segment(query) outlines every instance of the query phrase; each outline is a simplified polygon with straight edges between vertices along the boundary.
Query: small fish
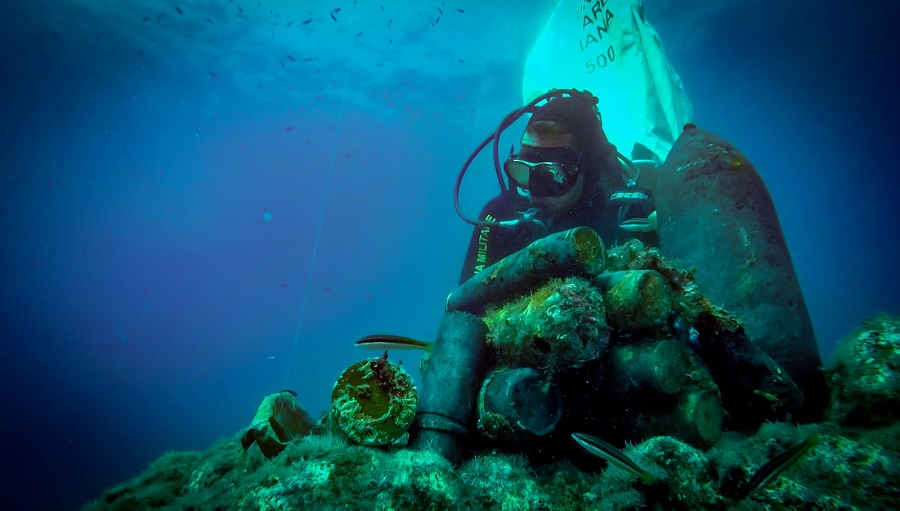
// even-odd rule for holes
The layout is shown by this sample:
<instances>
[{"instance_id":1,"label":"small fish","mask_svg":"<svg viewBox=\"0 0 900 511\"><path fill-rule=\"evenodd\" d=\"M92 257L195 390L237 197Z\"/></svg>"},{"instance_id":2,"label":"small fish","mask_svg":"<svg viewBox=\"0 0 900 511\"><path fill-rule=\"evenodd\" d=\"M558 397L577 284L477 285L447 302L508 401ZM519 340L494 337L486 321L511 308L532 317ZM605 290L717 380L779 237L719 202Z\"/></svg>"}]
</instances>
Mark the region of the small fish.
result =
<instances>
[{"instance_id":1,"label":"small fish","mask_svg":"<svg viewBox=\"0 0 900 511\"><path fill-rule=\"evenodd\" d=\"M356 37L360 37L363 33L364 32L359 32L354 36Z\"/></svg>"},{"instance_id":2,"label":"small fish","mask_svg":"<svg viewBox=\"0 0 900 511\"><path fill-rule=\"evenodd\" d=\"M458 8L456 10L460 13L464 13L466 12L462 9Z\"/></svg>"},{"instance_id":3,"label":"small fish","mask_svg":"<svg viewBox=\"0 0 900 511\"><path fill-rule=\"evenodd\" d=\"M214 23L212 22L214 21L209 18L204 18L206 22L210 23Z\"/></svg>"},{"instance_id":4,"label":"small fish","mask_svg":"<svg viewBox=\"0 0 900 511\"><path fill-rule=\"evenodd\" d=\"M293 24L295 22L291 21L286 24L286 28L290 28Z\"/></svg>"},{"instance_id":5,"label":"small fish","mask_svg":"<svg viewBox=\"0 0 900 511\"><path fill-rule=\"evenodd\" d=\"M656 210L645 219L643 218L635 218L629 219L621 223L619 227L628 232L642 232L644 233L656 231L658 227Z\"/></svg>"},{"instance_id":6,"label":"small fish","mask_svg":"<svg viewBox=\"0 0 900 511\"><path fill-rule=\"evenodd\" d=\"M307 57L302 59L302 62L311 62L319 59L316 57Z\"/></svg>"},{"instance_id":7,"label":"small fish","mask_svg":"<svg viewBox=\"0 0 900 511\"><path fill-rule=\"evenodd\" d=\"M354 342L357 347L368 349L386 350L390 349L401 350L418 350L431 351L432 347L432 343L401 336L386 334L368 335Z\"/></svg>"},{"instance_id":8,"label":"small fish","mask_svg":"<svg viewBox=\"0 0 900 511\"><path fill-rule=\"evenodd\" d=\"M675 338L688 345L699 354L703 356L703 349L700 340L699 332L680 314L673 310L668 317L668 324Z\"/></svg>"},{"instance_id":9,"label":"small fish","mask_svg":"<svg viewBox=\"0 0 900 511\"><path fill-rule=\"evenodd\" d=\"M285 65L283 61L279 59L280 64L282 69L286 68L285 67Z\"/></svg>"},{"instance_id":10,"label":"small fish","mask_svg":"<svg viewBox=\"0 0 900 511\"><path fill-rule=\"evenodd\" d=\"M432 26L435 26L439 21L441 17L440 16L440 15L433 21Z\"/></svg>"},{"instance_id":11,"label":"small fish","mask_svg":"<svg viewBox=\"0 0 900 511\"><path fill-rule=\"evenodd\" d=\"M389 19L388 23L388 27L390 27L393 21L393 19Z\"/></svg>"},{"instance_id":12,"label":"small fish","mask_svg":"<svg viewBox=\"0 0 900 511\"><path fill-rule=\"evenodd\" d=\"M332 9L332 11L330 12L335 13L340 12L341 8L339 7Z\"/></svg>"},{"instance_id":13,"label":"small fish","mask_svg":"<svg viewBox=\"0 0 900 511\"><path fill-rule=\"evenodd\" d=\"M644 469L639 466L620 450L599 438L589 435L581 433L572 433L573 439L586 450L591 453L606 460L611 464L621 469L638 476L645 484L650 485L655 482L655 477Z\"/></svg>"},{"instance_id":14,"label":"small fish","mask_svg":"<svg viewBox=\"0 0 900 511\"><path fill-rule=\"evenodd\" d=\"M303 25L306 25L312 22L314 20L311 18L306 20L300 23Z\"/></svg>"},{"instance_id":15,"label":"small fish","mask_svg":"<svg viewBox=\"0 0 900 511\"><path fill-rule=\"evenodd\" d=\"M288 132L292 131L293 127L291 126L286 126L284 130L286 132ZM284 287L286 287L285 285Z\"/></svg>"},{"instance_id":16,"label":"small fish","mask_svg":"<svg viewBox=\"0 0 900 511\"><path fill-rule=\"evenodd\" d=\"M443 11L438 7L439 15L443 15Z\"/></svg>"},{"instance_id":17,"label":"small fish","mask_svg":"<svg viewBox=\"0 0 900 511\"><path fill-rule=\"evenodd\" d=\"M240 5L238 5L238 10L240 14L244 14L244 11Z\"/></svg>"},{"instance_id":18,"label":"small fish","mask_svg":"<svg viewBox=\"0 0 900 511\"><path fill-rule=\"evenodd\" d=\"M336 22L337 22L337 20L333 11L330 16L331 16L332 19Z\"/></svg>"},{"instance_id":19,"label":"small fish","mask_svg":"<svg viewBox=\"0 0 900 511\"><path fill-rule=\"evenodd\" d=\"M782 453L774 457L759 468L752 476L740 497L743 498L764 487L776 479L786 470L790 467L810 449L816 446L820 443L820 435L813 434L798 444L788 449Z\"/></svg>"},{"instance_id":20,"label":"small fish","mask_svg":"<svg viewBox=\"0 0 900 511\"><path fill-rule=\"evenodd\" d=\"M296 59L292 56L290 54L286 54L286 56L290 61L295 62L296 62Z\"/></svg>"},{"instance_id":21,"label":"small fish","mask_svg":"<svg viewBox=\"0 0 900 511\"><path fill-rule=\"evenodd\" d=\"M150 20L152 18L148 17L143 17L141 21L144 22L146 22Z\"/></svg>"},{"instance_id":22,"label":"small fish","mask_svg":"<svg viewBox=\"0 0 900 511\"><path fill-rule=\"evenodd\" d=\"M178 13L178 14L182 15L184 14L183 10L179 7L177 6L173 6L174 8Z\"/></svg>"},{"instance_id":23,"label":"small fish","mask_svg":"<svg viewBox=\"0 0 900 511\"><path fill-rule=\"evenodd\" d=\"M161 13L157 16L157 20L158 20L166 16L166 14L165 13Z\"/></svg>"},{"instance_id":24,"label":"small fish","mask_svg":"<svg viewBox=\"0 0 900 511\"><path fill-rule=\"evenodd\" d=\"M218 75L216 73L209 71L208 73L212 78L216 79L220 79Z\"/></svg>"}]
</instances>

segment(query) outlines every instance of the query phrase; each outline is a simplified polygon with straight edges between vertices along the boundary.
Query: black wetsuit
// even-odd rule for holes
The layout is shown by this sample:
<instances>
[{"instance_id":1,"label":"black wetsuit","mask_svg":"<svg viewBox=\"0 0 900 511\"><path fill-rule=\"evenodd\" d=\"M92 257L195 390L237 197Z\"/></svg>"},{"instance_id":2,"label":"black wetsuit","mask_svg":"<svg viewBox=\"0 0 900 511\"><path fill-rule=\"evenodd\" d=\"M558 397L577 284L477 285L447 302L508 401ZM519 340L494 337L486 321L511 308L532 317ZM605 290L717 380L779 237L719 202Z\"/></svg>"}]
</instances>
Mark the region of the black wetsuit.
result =
<instances>
[{"instance_id":1,"label":"black wetsuit","mask_svg":"<svg viewBox=\"0 0 900 511\"><path fill-rule=\"evenodd\" d=\"M475 227L462 268L460 283L464 282L474 274L534 241L550 234L581 226L589 226L598 233L608 247L636 237L654 245L655 233L648 235L634 235L619 228L619 212L608 206L607 195L603 190L598 191L581 198L573 209L551 221L544 220L547 229L534 222L521 222L514 227L487 226ZM528 210L530 206L527 198L519 194L515 187L491 199L484 207L478 219L495 221L512 220L520 217L519 213ZM647 203L628 212L628 218L649 215L655 208L652 199Z\"/></svg>"},{"instance_id":2,"label":"black wetsuit","mask_svg":"<svg viewBox=\"0 0 900 511\"><path fill-rule=\"evenodd\" d=\"M656 233L641 234L636 235L619 228L619 210L608 205L608 193L598 190L582 197L572 210L547 223L545 228L533 222L521 222L514 227L476 227L473 234L462 270L461 282L508 255L549 234L580 226L589 226L600 235L607 247L637 237L646 243L655 244ZM607 364L599 358L579 368L556 375L554 381L562 395L565 408L560 422L552 433L518 445L515 451L526 454L535 464L567 457L583 468L596 466L596 459L586 453L572 441L570 434L576 431L604 431L606 439L619 440L614 434L598 426L627 428L601 413L602 407L596 404L596 396L603 395L603 388L610 376L605 375ZM482 209L479 220L509 220L519 218L519 212L527 210L530 206L528 199L522 196L514 188L491 199ZM626 213L628 218L647 217L655 207L652 199L639 206L632 207Z\"/></svg>"}]
</instances>

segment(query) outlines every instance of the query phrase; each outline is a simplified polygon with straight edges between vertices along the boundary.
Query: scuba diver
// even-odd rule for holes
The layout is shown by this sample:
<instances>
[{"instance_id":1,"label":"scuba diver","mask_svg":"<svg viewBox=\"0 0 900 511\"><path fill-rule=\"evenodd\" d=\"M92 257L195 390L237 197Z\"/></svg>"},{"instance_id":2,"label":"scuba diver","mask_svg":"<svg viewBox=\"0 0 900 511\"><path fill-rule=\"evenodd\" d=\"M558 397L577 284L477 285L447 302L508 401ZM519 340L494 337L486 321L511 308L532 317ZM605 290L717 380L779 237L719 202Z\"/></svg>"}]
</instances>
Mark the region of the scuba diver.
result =
<instances>
[{"instance_id":1,"label":"scuba diver","mask_svg":"<svg viewBox=\"0 0 900 511\"><path fill-rule=\"evenodd\" d=\"M651 224L655 207L649 190L636 186L640 173L635 165L617 151L604 134L597 105L598 99L586 91L550 91L507 118L492 138L499 138L499 133L524 114L532 113L525 129L518 154L510 154L503 167L511 186L506 188L501 178L501 193L486 204L479 215L480 221L469 220L460 212L457 193L457 210L465 221L476 225L462 269L461 283L479 271L543 236L579 226L592 227L606 243L614 245L634 237L652 245L658 242ZM545 100L546 104L535 106Z\"/></svg>"},{"instance_id":2,"label":"scuba diver","mask_svg":"<svg viewBox=\"0 0 900 511\"><path fill-rule=\"evenodd\" d=\"M603 132L597 98L587 91L553 90L508 115L465 163L456 183L455 206L462 219L476 226L462 270L461 282L537 240L576 227L589 226L603 239L616 244L635 237L653 245L657 239L652 227L654 204L650 191L637 185L640 173L634 164L619 153ZM472 434L476 408L490 399L498 409L491 413L514 415L523 413L534 417L548 434L542 435L531 455L565 453L572 416L562 413L559 393L554 389L545 389L526 368L491 373L494 367L484 339L488 331L478 315L449 310L440 325L419 396L418 412L410 433L411 447L432 450L457 463L483 440ZM477 155L492 141L500 194L487 203L476 221L464 217L459 204L459 187L467 169ZM511 152L503 167L510 184L508 189L501 173L498 152L499 139L504 130L526 114L531 114L523 133L519 153ZM505 409L503 402L509 392L521 394L521 403L532 403L536 410ZM488 387L498 389L493 400L489 395ZM550 418L540 417L549 407Z\"/></svg>"}]
</instances>

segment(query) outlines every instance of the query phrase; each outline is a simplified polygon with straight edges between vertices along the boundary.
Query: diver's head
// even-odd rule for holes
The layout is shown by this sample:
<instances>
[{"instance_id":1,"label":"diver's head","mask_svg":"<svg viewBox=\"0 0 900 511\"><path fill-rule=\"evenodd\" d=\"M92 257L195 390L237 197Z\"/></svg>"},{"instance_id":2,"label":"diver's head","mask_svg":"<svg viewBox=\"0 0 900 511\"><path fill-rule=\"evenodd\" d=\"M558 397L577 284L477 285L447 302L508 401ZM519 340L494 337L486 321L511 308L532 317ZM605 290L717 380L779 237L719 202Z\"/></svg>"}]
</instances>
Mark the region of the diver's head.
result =
<instances>
[{"instance_id":1,"label":"diver's head","mask_svg":"<svg viewBox=\"0 0 900 511\"><path fill-rule=\"evenodd\" d=\"M520 188L522 194L527 196L531 205L542 210L546 216L552 218L571 209L582 195L584 188L584 176L580 170L580 160L578 152L572 147L540 147L524 144L518 155L511 155L504 165L505 171L513 183Z\"/></svg>"},{"instance_id":2,"label":"diver's head","mask_svg":"<svg viewBox=\"0 0 900 511\"><path fill-rule=\"evenodd\" d=\"M519 153L510 156L504 167L508 177L527 195L532 205L542 209L547 216L554 217L571 209L583 195L587 183L593 180L591 174L596 173L600 162L611 150L614 155L616 150L607 140L601 129L601 125L592 96L582 97L556 97L535 110L525 129Z\"/></svg>"}]
</instances>

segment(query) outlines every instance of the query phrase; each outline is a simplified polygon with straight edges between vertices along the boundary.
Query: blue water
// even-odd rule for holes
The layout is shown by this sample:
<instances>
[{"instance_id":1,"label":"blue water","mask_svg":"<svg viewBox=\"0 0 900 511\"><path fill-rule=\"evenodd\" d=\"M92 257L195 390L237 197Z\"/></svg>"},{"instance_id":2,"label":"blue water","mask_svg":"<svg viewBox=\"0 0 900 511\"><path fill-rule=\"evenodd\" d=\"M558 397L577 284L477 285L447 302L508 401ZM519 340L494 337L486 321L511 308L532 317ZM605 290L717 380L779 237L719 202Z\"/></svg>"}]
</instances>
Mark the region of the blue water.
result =
<instances>
[{"instance_id":1,"label":"blue water","mask_svg":"<svg viewBox=\"0 0 900 511\"><path fill-rule=\"evenodd\" d=\"M452 182L469 153L519 101L523 59L553 7L553 0L526 2L413 2L334 2L335 22L329 8L284 1L121 1L108 3L68 0L19 0L0 5L0 113L0 230L4 276L0 278L4 454L2 460L3 509L67 509L98 495L102 488L129 478L167 450L201 449L247 425L262 396L288 387L315 416L326 409L332 384L342 369L366 355L351 345L361 335L384 332L431 339L441 316L444 298L455 286L471 229L452 212ZM892 1L719 2L648 0L645 9L694 103L696 123L733 141L760 170L776 203L822 350L827 360L837 340L874 312L900 313L900 288L896 137L900 111L896 29L900 17ZM497 187L486 161L481 159L464 184L463 207L473 216ZM417 357L404 353L403 363L413 371Z\"/></svg>"}]
</instances>

